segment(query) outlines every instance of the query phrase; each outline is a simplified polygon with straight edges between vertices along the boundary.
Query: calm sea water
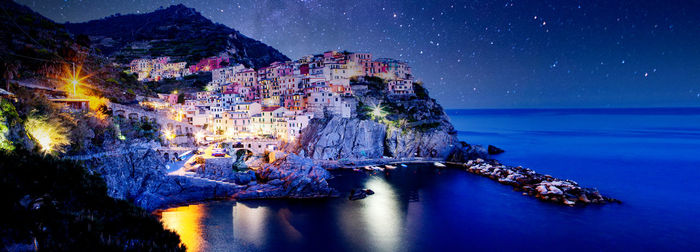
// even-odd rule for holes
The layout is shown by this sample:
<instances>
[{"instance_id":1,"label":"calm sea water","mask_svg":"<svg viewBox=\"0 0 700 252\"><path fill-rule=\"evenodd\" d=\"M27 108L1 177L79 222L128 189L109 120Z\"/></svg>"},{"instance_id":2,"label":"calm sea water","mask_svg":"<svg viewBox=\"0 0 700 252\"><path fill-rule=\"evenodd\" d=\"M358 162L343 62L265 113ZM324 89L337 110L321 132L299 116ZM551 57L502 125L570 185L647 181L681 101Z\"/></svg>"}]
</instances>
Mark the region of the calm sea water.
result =
<instances>
[{"instance_id":1,"label":"calm sea water","mask_svg":"<svg viewBox=\"0 0 700 252\"><path fill-rule=\"evenodd\" d=\"M180 234L186 245L194 251L275 250L382 251L496 250L572 250L577 251L606 250L700 251L700 136L700 109L605 109L571 110L453 110L448 113L462 140L476 144L494 144L507 151L498 157L505 164L526 166L557 177L572 179L585 186L597 187L602 193L623 200L623 204L581 207L566 207L538 201L488 179L455 169L439 170L429 166L414 166L385 173L366 174L351 172L338 172L331 183L343 193L348 193L353 188L371 188L377 193L360 201L350 201L345 198L307 201L275 200L237 202L229 201L205 203L170 209L163 213L163 222Z\"/></svg>"}]
</instances>

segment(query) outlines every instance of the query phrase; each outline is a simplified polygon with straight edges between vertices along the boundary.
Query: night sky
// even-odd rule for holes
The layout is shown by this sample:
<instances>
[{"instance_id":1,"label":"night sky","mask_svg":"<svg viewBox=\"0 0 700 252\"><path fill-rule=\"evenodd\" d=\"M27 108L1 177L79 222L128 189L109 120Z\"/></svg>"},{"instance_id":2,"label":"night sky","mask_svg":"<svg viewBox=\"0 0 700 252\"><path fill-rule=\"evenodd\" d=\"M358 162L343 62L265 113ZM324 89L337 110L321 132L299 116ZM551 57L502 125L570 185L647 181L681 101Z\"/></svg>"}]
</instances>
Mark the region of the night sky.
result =
<instances>
[{"instance_id":1,"label":"night sky","mask_svg":"<svg viewBox=\"0 0 700 252\"><path fill-rule=\"evenodd\" d=\"M417 79L422 79L434 98L447 108L638 107L683 106L700 106L700 1L651 1L629 0L591 1L544 0L526 1L367 1L363 0L341 1L207 0L177 1L147 0L122 1L20 0L19 2L58 22L81 22L115 14L142 13L179 3L194 8L215 22L224 24L276 48L291 58L296 59L303 55L331 50L342 50L370 52L379 57L391 57L409 61Z\"/></svg>"}]
</instances>

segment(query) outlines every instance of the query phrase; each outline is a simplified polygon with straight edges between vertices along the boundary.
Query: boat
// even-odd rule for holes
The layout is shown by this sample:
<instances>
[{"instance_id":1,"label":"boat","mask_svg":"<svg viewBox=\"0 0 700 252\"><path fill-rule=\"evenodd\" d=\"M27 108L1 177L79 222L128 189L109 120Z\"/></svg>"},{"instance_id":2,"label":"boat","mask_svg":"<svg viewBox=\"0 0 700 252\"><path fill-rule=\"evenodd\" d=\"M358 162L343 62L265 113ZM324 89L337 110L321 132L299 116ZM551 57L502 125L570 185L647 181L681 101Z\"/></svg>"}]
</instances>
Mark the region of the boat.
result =
<instances>
[{"instance_id":1,"label":"boat","mask_svg":"<svg viewBox=\"0 0 700 252\"><path fill-rule=\"evenodd\" d=\"M386 169L395 169L398 167L391 165L388 164L384 165Z\"/></svg>"},{"instance_id":2,"label":"boat","mask_svg":"<svg viewBox=\"0 0 700 252\"><path fill-rule=\"evenodd\" d=\"M364 166L363 169L368 171L372 171L373 169L369 166Z\"/></svg>"},{"instance_id":3,"label":"boat","mask_svg":"<svg viewBox=\"0 0 700 252\"><path fill-rule=\"evenodd\" d=\"M407 167L407 165L402 163L401 165L400 163L400 166L405 167Z\"/></svg>"},{"instance_id":4,"label":"boat","mask_svg":"<svg viewBox=\"0 0 700 252\"><path fill-rule=\"evenodd\" d=\"M374 170L382 171L384 169L378 166L372 166L370 167Z\"/></svg>"},{"instance_id":5,"label":"boat","mask_svg":"<svg viewBox=\"0 0 700 252\"><path fill-rule=\"evenodd\" d=\"M434 162L434 165L437 167L443 168L447 166L446 165L442 163L438 162Z\"/></svg>"}]
</instances>

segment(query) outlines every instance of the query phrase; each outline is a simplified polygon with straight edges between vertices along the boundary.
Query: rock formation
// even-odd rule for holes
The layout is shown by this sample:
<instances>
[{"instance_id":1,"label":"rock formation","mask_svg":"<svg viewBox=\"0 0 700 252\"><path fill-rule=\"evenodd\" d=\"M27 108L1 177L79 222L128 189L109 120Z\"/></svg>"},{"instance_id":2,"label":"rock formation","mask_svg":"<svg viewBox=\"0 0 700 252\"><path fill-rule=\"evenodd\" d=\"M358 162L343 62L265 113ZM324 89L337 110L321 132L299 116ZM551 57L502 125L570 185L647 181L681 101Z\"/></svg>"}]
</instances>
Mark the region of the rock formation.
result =
<instances>
[{"instance_id":1,"label":"rock formation","mask_svg":"<svg viewBox=\"0 0 700 252\"><path fill-rule=\"evenodd\" d=\"M147 210L153 210L170 205L189 203L187 202L228 197L239 190L239 187L205 180L199 180L178 176L167 176L165 168L165 160L156 152L147 148L141 149L127 147L127 154L110 156L95 157L82 161L85 167L91 171L99 173L107 183L108 193L111 197L128 200Z\"/></svg>"},{"instance_id":2,"label":"rock formation","mask_svg":"<svg viewBox=\"0 0 700 252\"><path fill-rule=\"evenodd\" d=\"M281 158L270 164L264 164L256 173L259 183L252 183L244 190L234 195L236 199L271 198L317 198L337 195L337 192L329 186L327 180L331 178L331 174L328 171L317 165L311 159L298 156L294 154L290 154L285 157Z\"/></svg>"},{"instance_id":3,"label":"rock formation","mask_svg":"<svg viewBox=\"0 0 700 252\"><path fill-rule=\"evenodd\" d=\"M601 195L597 189L580 187L576 182L569 180L563 180L547 175L540 174L528 168L507 166L501 164L494 160L488 161L480 159L471 160L464 164L465 168L468 172L488 177L501 183L510 185L518 190L522 190L524 195L530 195L542 200L572 206L576 205L597 204L603 204L612 202L621 203L618 200Z\"/></svg>"},{"instance_id":4,"label":"rock formation","mask_svg":"<svg viewBox=\"0 0 700 252\"><path fill-rule=\"evenodd\" d=\"M435 100L428 97L426 90L423 97L394 97L380 91L371 89L372 83L353 84L353 91L360 107L370 105L381 106L389 111L386 117L379 119L370 117L363 113L362 108L358 109L357 114L350 118L331 117L312 120L309 126L303 130L297 146L290 150L304 156L319 160L364 159L376 159L384 156L396 158L403 158L424 157L465 161L475 158L488 158L488 152L473 151L483 149L479 146L473 146L459 141L455 130L442 108ZM423 89L418 84L413 87Z\"/></svg>"}]
</instances>

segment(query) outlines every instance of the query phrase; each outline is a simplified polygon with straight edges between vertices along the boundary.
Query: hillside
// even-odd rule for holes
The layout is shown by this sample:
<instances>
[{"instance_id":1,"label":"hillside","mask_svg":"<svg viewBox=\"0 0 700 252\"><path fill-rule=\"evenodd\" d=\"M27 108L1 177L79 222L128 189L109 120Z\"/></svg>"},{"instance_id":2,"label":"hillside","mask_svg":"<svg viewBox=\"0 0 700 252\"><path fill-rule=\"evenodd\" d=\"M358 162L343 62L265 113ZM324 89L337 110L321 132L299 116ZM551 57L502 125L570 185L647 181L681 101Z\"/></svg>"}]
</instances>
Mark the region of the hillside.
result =
<instances>
[{"instance_id":1,"label":"hillside","mask_svg":"<svg viewBox=\"0 0 700 252\"><path fill-rule=\"evenodd\" d=\"M66 28L74 34L83 34L88 35L95 46L107 55L116 57L121 63L125 63L131 59L146 56L171 56L193 63L204 57L217 56L223 54L228 55L234 62L238 62L248 66L259 67L265 66L275 61L285 61L290 59L277 50L256 40L250 38L233 29L221 24L214 23L195 10L180 4L157 10L151 13L122 15L118 14L101 19L82 23L67 23Z\"/></svg>"},{"instance_id":2,"label":"hillside","mask_svg":"<svg viewBox=\"0 0 700 252\"><path fill-rule=\"evenodd\" d=\"M0 31L0 57L2 64L3 77L7 76L9 79L26 78L37 76L56 76L62 71L61 62L77 60L84 57L84 49L77 45L63 25L57 24L26 7L11 1L0 1L0 23L3 27Z\"/></svg>"}]
</instances>

